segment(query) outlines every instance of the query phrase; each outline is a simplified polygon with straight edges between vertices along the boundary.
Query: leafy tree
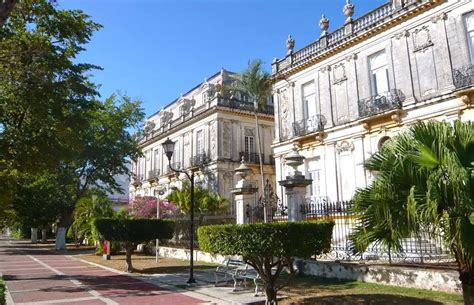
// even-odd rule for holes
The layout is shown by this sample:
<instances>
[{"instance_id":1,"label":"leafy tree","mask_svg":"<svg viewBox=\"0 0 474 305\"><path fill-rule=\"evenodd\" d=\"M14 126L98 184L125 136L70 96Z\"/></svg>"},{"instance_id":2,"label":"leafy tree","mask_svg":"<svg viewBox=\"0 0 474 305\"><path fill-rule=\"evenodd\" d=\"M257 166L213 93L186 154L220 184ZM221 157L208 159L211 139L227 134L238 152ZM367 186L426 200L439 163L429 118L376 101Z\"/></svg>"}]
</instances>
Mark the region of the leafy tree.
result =
<instances>
[{"instance_id":1,"label":"leafy tree","mask_svg":"<svg viewBox=\"0 0 474 305\"><path fill-rule=\"evenodd\" d=\"M474 124L470 122L465 123L457 121L452 124L444 122L419 122L411 126L407 132L396 137L382 147L381 151L372 156L366 165L367 169L377 172L377 177L373 183L366 188L357 191L354 201L354 210L361 215L360 225L354 233L352 237L358 250L363 252L371 242L381 242L387 246L397 250L401 250L401 239L417 233L423 229L432 231L439 230L445 241L452 251L456 260L463 288L465 304L474 304L474 224L471 223L470 218L474 210Z\"/></svg>"},{"instance_id":2,"label":"leafy tree","mask_svg":"<svg viewBox=\"0 0 474 305\"><path fill-rule=\"evenodd\" d=\"M73 222L69 229L71 233L75 238L77 242L81 242L85 239L93 241L97 241L99 240L93 224L96 218L114 217L114 213L110 199L101 192L99 191L90 191L87 195L81 198L76 205L73 215Z\"/></svg>"},{"instance_id":3,"label":"leafy tree","mask_svg":"<svg viewBox=\"0 0 474 305\"><path fill-rule=\"evenodd\" d=\"M94 102L97 93L95 85L89 81L89 74L96 66L77 62L76 58L90 38L93 32L100 28L99 24L92 22L86 14L77 10L58 10L53 2L42 0L24 0L20 1L4 0L0 2L2 12L10 11L11 15L0 30L0 187L9 192L2 192L0 204L4 205L11 203L15 187L23 175L36 175L45 171L54 172L61 163L75 157L81 145L77 131L88 128L87 112L98 105Z\"/></svg>"},{"instance_id":4,"label":"leafy tree","mask_svg":"<svg viewBox=\"0 0 474 305\"><path fill-rule=\"evenodd\" d=\"M60 184L60 177L53 174L45 173L41 175L23 177L16 189L12 204L8 210L6 222L10 217L10 225L15 222L31 228L46 228L56 221L59 216L68 204L68 193Z\"/></svg>"},{"instance_id":5,"label":"leafy tree","mask_svg":"<svg viewBox=\"0 0 474 305\"><path fill-rule=\"evenodd\" d=\"M195 187L194 192L194 207L197 214L201 222L206 214L210 212L216 212L224 208L227 202L225 198L221 196L217 193L213 192L206 188ZM191 191L190 184L187 182L183 182L181 189L175 189L167 196L167 200L175 204L178 208L180 212L186 215L190 214L190 197Z\"/></svg>"},{"instance_id":6,"label":"leafy tree","mask_svg":"<svg viewBox=\"0 0 474 305\"><path fill-rule=\"evenodd\" d=\"M169 239L173 237L174 227L174 222L169 220L147 219L106 218L98 219L93 222L97 230L103 238L103 239L111 241L122 241L126 250L126 272L133 272L132 259L132 254L137 244L150 241L156 239Z\"/></svg>"},{"instance_id":7,"label":"leafy tree","mask_svg":"<svg viewBox=\"0 0 474 305\"><path fill-rule=\"evenodd\" d=\"M60 169L67 176L75 192L71 193L72 209L66 211L61 215L56 242L56 248L63 249L65 244L64 235L71 220L72 213L76 204L87 192L91 188L107 192L118 191L123 191L115 179L117 175L129 175L129 160L137 158L141 153L137 142L130 133L132 129L138 128L144 116L143 112L138 101L132 101L129 97L112 95L102 103L97 101L97 107L89 112L89 127L78 131L81 145L78 156L69 162L65 162Z\"/></svg>"},{"instance_id":8,"label":"leafy tree","mask_svg":"<svg viewBox=\"0 0 474 305\"><path fill-rule=\"evenodd\" d=\"M203 226L198 229L198 239L201 250L215 254L230 255L241 255L246 263L253 267L262 279L267 299L265 304L277 304L277 292L288 283L295 271L293 267L294 257L306 258L329 251L334 222L325 221L311 222L263 223L239 225L223 225ZM289 272L288 282L278 283L279 278L285 267Z\"/></svg>"}]
</instances>

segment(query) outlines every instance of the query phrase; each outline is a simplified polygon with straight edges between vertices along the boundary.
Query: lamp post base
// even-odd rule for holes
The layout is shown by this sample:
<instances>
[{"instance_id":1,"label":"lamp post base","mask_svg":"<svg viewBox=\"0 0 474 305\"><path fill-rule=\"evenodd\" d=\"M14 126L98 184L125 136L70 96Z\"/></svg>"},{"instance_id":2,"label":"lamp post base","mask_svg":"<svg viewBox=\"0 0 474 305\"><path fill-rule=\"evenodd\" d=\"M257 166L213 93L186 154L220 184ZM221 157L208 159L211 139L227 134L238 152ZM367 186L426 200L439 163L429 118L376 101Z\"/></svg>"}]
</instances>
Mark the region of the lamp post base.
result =
<instances>
[{"instance_id":1,"label":"lamp post base","mask_svg":"<svg viewBox=\"0 0 474 305\"><path fill-rule=\"evenodd\" d=\"M194 278L192 277L190 277L187 281L186 283L189 285L191 284L195 284L196 282Z\"/></svg>"}]
</instances>

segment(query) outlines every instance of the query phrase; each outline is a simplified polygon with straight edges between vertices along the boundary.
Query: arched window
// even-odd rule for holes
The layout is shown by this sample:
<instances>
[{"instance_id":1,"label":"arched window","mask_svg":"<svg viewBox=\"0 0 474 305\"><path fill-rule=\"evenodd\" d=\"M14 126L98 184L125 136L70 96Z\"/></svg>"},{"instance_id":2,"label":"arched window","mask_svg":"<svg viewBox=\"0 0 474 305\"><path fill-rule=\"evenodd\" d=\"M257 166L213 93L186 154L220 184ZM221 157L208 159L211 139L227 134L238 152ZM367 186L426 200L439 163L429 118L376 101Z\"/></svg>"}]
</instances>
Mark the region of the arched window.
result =
<instances>
[{"instance_id":1,"label":"arched window","mask_svg":"<svg viewBox=\"0 0 474 305\"><path fill-rule=\"evenodd\" d=\"M382 150L381 149L385 143L391 139L389 136L385 136L381 138L378 143L378 150Z\"/></svg>"}]
</instances>

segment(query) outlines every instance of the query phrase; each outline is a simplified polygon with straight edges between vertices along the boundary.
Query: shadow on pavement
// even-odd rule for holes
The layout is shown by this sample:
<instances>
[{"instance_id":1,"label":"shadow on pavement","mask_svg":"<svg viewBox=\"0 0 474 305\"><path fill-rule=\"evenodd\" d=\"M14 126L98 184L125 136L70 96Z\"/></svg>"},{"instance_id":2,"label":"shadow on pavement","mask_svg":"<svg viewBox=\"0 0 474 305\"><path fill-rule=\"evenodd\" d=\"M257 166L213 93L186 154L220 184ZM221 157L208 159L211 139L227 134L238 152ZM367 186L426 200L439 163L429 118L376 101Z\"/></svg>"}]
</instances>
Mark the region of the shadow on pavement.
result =
<instances>
[{"instance_id":1,"label":"shadow on pavement","mask_svg":"<svg viewBox=\"0 0 474 305\"><path fill-rule=\"evenodd\" d=\"M364 305L439 305L444 304L436 301L404 296L385 294L352 294L346 295L338 294L340 295L322 296L318 297L306 298L300 301L288 301L281 303L284 305L334 305L353 305L357 304Z\"/></svg>"}]
</instances>

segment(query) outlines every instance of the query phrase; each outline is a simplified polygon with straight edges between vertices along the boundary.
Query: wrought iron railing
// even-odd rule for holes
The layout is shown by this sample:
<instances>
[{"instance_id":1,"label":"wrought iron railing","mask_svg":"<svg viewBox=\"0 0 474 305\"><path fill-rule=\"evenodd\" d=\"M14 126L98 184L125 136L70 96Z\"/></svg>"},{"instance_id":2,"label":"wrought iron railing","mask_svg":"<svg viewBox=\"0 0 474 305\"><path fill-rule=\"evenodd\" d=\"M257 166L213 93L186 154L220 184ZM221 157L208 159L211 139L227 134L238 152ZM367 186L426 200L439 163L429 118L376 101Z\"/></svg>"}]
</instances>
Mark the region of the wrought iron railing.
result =
<instances>
[{"instance_id":1,"label":"wrought iron railing","mask_svg":"<svg viewBox=\"0 0 474 305\"><path fill-rule=\"evenodd\" d=\"M457 88L462 88L469 87L474 85L474 65L470 65L472 66L461 67L463 68L453 70L454 86Z\"/></svg>"},{"instance_id":2,"label":"wrought iron railing","mask_svg":"<svg viewBox=\"0 0 474 305\"><path fill-rule=\"evenodd\" d=\"M210 162L210 158L207 154L203 153L202 154L198 154L192 157L191 160L191 166L202 166Z\"/></svg>"},{"instance_id":3,"label":"wrought iron railing","mask_svg":"<svg viewBox=\"0 0 474 305\"><path fill-rule=\"evenodd\" d=\"M148 173L148 177L149 181L151 179L155 179L160 176L160 171L159 169L155 169L153 170L149 170Z\"/></svg>"},{"instance_id":4,"label":"wrought iron railing","mask_svg":"<svg viewBox=\"0 0 474 305\"><path fill-rule=\"evenodd\" d=\"M179 162L175 162L173 163L169 163L171 164L166 167L166 173L164 174L171 174L175 172L170 168L172 168L176 170L182 169L181 168L181 163Z\"/></svg>"},{"instance_id":5,"label":"wrought iron railing","mask_svg":"<svg viewBox=\"0 0 474 305\"><path fill-rule=\"evenodd\" d=\"M219 98L217 102L218 106L227 107L233 109L242 110L252 112L256 111L255 110L254 104L250 102L246 102L240 101L236 99L227 99ZM272 105L259 105L258 110L259 113L267 114L270 115L274 115L274 110Z\"/></svg>"},{"instance_id":6,"label":"wrought iron railing","mask_svg":"<svg viewBox=\"0 0 474 305\"><path fill-rule=\"evenodd\" d=\"M397 89L393 89L388 92L378 95L370 97L365 99L359 100L358 104L359 116L360 118L367 117L382 113L389 110L401 109L403 100L406 99L402 91Z\"/></svg>"},{"instance_id":7,"label":"wrought iron railing","mask_svg":"<svg viewBox=\"0 0 474 305\"><path fill-rule=\"evenodd\" d=\"M322 131L327 123L325 116L321 115L316 115L311 117L303 119L299 121L294 122L293 125L294 136L302 136L313 132Z\"/></svg>"},{"instance_id":8,"label":"wrought iron railing","mask_svg":"<svg viewBox=\"0 0 474 305\"><path fill-rule=\"evenodd\" d=\"M250 163L258 164L260 161L258 153L240 152L239 155L239 160L243 159L241 158L243 157L245 162ZM265 155L261 154L262 158L262 163L266 162L265 161L264 156Z\"/></svg>"}]
</instances>

